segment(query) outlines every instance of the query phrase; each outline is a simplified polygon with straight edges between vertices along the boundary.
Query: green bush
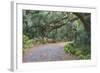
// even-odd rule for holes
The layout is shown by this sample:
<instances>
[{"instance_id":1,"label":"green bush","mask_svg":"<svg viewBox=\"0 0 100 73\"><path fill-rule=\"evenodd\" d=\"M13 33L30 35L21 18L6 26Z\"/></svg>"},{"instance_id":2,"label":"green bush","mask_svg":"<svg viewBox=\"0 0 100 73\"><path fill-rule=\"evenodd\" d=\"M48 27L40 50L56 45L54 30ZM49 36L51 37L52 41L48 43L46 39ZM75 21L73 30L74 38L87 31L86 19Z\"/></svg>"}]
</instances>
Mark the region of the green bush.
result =
<instances>
[{"instance_id":1,"label":"green bush","mask_svg":"<svg viewBox=\"0 0 100 73\"><path fill-rule=\"evenodd\" d=\"M69 53L71 53L69 52L74 53L73 47L74 49L74 47L72 43L70 43L64 46L64 51Z\"/></svg>"},{"instance_id":2,"label":"green bush","mask_svg":"<svg viewBox=\"0 0 100 73\"><path fill-rule=\"evenodd\" d=\"M77 45L75 45L74 43L70 43L64 46L64 50L65 52L69 53L81 59L90 59L91 56L90 56L90 53L89 50L87 50L87 46L84 46L84 48L83 47L80 49L80 48L77 48ZM79 45L78 46L79 46Z\"/></svg>"},{"instance_id":3,"label":"green bush","mask_svg":"<svg viewBox=\"0 0 100 73\"><path fill-rule=\"evenodd\" d=\"M79 50L75 50L75 56L78 56L83 53Z\"/></svg>"},{"instance_id":4,"label":"green bush","mask_svg":"<svg viewBox=\"0 0 100 73\"><path fill-rule=\"evenodd\" d=\"M33 45L33 40L29 39L26 35L23 35L23 54L26 50L27 49L28 49L32 47Z\"/></svg>"},{"instance_id":5,"label":"green bush","mask_svg":"<svg viewBox=\"0 0 100 73\"><path fill-rule=\"evenodd\" d=\"M77 56L81 59L85 59L85 56L81 54Z\"/></svg>"},{"instance_id":6,"label":"green bush","mask_svg":"<svg viewBox=\"0 0 100 73\"><path fill-rule=\"evenodd\" d=\"M64 50L66 52L68 52L69 49L65 47Z\"/></svg>"},{"instance_id":7,"label":"green bush","mask_svg":"<svg viewBox=\"0 0 100 73\"><path fill-rule=\"evenodd\" d=\"M88 53L85 57L85 59L91 59L91 55L89 54Z\"/></svg>"}]
</instances>

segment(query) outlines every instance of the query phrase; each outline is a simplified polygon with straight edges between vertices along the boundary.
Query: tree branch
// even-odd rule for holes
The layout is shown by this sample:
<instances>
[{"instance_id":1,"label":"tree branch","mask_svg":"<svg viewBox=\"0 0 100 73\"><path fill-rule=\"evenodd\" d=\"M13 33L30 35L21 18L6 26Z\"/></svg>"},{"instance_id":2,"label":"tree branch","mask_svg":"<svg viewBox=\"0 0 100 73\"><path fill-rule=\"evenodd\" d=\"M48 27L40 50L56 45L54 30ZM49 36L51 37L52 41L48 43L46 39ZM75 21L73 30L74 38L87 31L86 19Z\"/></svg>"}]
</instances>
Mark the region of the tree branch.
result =
<instances>
[{"instance_id":1,"label":"tree branch","mask_svg":"<svg viewBox=\"0 0 100 73\"><path fill-rule=\"evenodd\" d=\"M73 22L79 18L75 18L71 20L67 20L67 23L64 23L59 25L53 26L50 30L49 28L49 32L50 32L55 29L57 29L65 25L70 21L71 22Z\"/></svg>"},{"instance_id":2,"label":"tree branch","mask_svg":"<svg viewBox=\"0 0 100 73\"><path fill-rule=\"evenodd\" d=\"M82 13L74 13L82 22L84 26L86 31L89 32L90 32L91 28L90 27L90 19L89 17L89 22L87 22L87 19L83 18L86 16L81 14L84 14ZM87 14L86 15L87 17Z\"/></svg>"}]
</instances>

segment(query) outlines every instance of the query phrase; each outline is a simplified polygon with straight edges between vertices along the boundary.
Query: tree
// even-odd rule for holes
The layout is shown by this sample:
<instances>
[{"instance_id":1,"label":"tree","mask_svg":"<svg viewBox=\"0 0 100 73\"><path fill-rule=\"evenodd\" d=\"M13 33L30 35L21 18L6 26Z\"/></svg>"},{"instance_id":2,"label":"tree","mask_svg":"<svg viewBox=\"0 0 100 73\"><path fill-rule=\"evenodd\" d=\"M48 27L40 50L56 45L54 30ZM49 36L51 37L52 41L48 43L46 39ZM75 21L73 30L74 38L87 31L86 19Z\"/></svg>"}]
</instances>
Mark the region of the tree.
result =
<instances>
[{"instance_id":1,"label":"tree","mask_svg":"<svg viewBox=\"0 0 100 73\"><path fill-rule=\"evenodd\" d=\"M65 36L68 40L68 38L71 39L72 37L72 40L76 40L73 38L78 35L76 34L74 33L79 31L75 30L78 28L74 26L78 23L80 23L77 21L83 22L79 24L84 25L85 31L86 31L89 38L90 38L90 20L91 14L89 13L83 13L67 12L51 11L45 11L29 10L23 10L23 34L28 36L30 39L39 38L43 39L47 38L47 39L55 36L56 38L54 39L59 38L63 40L62 37L65 38ZM63 31L63 33L58 33L61 31ZM76 21L77 23L74 22ZM66 32L66 36L65 34ZM60 35L61 34L63 35ZM58 35L60 36L57 36Z\"/></svg>"}]
</instances>

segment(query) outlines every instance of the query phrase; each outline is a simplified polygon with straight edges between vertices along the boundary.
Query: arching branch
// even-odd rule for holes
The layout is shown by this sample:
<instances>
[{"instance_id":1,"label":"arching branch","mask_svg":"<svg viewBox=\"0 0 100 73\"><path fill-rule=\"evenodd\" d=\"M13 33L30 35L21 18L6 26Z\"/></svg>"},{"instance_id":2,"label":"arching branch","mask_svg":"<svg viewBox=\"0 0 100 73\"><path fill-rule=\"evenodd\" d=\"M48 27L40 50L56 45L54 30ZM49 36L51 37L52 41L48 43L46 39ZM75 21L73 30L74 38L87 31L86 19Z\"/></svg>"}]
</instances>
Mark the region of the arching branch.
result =
<instances>
[{"instance_id":1,"label":"arching branch","mask_svg":"<svg viewBox=\"0 0 100 73\"><path fill-rule=\"evenodd\" d=\"M55 29L57 29L65 25L69 22L71 22L71 23L80 18L74 18L71 20L67 20L67 22L62 24L53 26L49 31L50 32Z\"/></svg>"},{"instance_id":2,"label":"arching branch","mask_svg":"<svg viewBox=\"0 0 100 73\"><path fill-rule=\"evenodd\" d=\"M86 31L89 32L91 31L91 27L90 24L91 24L90 20L91 22L90 17L91 17L89 13L72 13L74 14L81 20L84 25ZM85 17L89 16L88 17L88 18Z\"/></svg>"}]
</instances>

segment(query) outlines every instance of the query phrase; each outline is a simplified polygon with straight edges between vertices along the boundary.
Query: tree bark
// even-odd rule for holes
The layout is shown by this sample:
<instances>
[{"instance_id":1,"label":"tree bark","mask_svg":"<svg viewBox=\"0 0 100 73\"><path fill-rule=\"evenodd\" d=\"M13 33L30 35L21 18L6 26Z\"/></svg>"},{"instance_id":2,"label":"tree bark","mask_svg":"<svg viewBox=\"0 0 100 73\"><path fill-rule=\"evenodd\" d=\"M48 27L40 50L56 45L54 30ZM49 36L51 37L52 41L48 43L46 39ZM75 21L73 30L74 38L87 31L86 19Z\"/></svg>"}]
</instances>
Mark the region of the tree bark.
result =
<instances>
[{"instance_id":1,"label":"tree bark","mask_svg":"<svg viewBox=\"0 0 100 73\"><path fill-rule=\"evenodd\" d=\"M90 23L91 25L90 15L88 18L84 18L88 15L90 14L86 13L86 15L83 15L83 13L74 13L82 22L86 31L86 32L90 33L91 29ZM88 21L87 22L87 20L88 20Z\"/></svg>"}]
</instances>

